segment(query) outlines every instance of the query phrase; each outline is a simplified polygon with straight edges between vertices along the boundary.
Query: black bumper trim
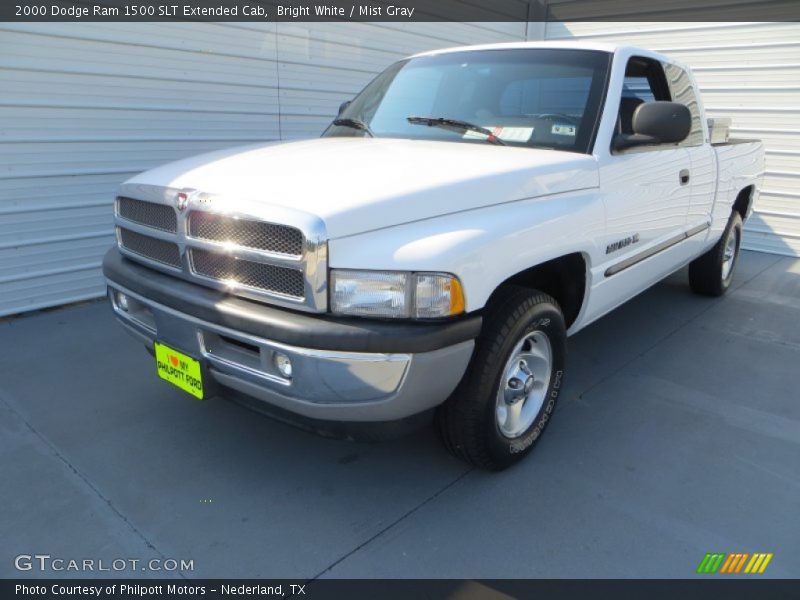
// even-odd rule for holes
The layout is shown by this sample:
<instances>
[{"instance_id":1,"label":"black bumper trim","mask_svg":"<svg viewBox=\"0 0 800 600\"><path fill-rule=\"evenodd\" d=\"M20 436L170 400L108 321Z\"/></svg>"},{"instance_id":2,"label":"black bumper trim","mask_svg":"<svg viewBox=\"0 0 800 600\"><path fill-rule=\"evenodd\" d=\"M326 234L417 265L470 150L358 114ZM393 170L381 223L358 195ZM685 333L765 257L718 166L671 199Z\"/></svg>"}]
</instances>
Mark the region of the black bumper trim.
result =
<instances>
[{"instance_id":1,"label":"black bumper trim","mask_svg":"<svg viewBox=\"0 0 800 600\"><path fill-rule=\"evenodd\" d=\"M380 353L417 353L437 350L476 338L480 332L482 320L481 315L469 315L451 321L426 323L381 321L353 318L347 319L291 311L232 296L203 286L178 279L138 264L122 256L115 247L104 256L103 273L112 286L116 284L155 302L202 320L284 344L321 350Z\"/></svg>"}]
</instances>

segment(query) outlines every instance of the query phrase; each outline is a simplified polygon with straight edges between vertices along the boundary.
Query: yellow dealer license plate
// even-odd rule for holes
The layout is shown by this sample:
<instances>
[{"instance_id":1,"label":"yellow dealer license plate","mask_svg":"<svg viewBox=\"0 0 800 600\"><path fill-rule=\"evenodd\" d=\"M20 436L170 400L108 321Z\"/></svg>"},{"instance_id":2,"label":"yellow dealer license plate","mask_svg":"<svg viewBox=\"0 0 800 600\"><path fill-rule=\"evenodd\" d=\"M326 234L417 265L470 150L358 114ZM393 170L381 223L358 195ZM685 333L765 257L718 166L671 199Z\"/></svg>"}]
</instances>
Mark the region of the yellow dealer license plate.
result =
<instances>
[{"instance_id":1,"label":"yellow dealer license plate","mask_svg":"<svg viewBox=\"0 0 800 600\"><path fill-rule=\"evenodd\" d=\"M199 399L203 399L203 389L201 367L200 362L159 342L155 342L154 347L158 376Z\"/></svg>"}]
</instances>

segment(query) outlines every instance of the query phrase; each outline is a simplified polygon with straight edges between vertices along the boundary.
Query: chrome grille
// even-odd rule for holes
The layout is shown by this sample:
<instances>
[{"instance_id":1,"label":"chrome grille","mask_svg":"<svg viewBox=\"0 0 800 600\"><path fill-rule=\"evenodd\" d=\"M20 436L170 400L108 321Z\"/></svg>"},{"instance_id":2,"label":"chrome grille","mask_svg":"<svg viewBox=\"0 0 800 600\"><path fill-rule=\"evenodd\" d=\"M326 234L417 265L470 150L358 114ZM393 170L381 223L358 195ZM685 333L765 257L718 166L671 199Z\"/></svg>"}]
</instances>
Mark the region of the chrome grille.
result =
<instances>
[{"instance_id":1,"label":"chrome grille","mask_svg":"<svg viewBox=\"0 0 800 600\"><path fill-rule=\"evenodd\" d=\"M177 232L177 220L175 211L171 206L137 200L126 197L119 197L117 200L117 209L118 215L127 220L160 230L170 232Z\"/></svg>"},{"instance_id":2,"label":"chrome grille","mask_svg":"<svg viewBox=\"0 0 800 600\"><path fill-rule=\"evenodd\" d=\"M224 283L229 283L274 294L279 294L303 299L305 289L303 272L297 269L283 267L241 259L225 254L192 248L190 252L190 261L193 273Z\"/></svg>"},{"instance_id":3,"label":"chrome grille","mask_svg":"<svg viewBox=\"0 0 800 600\"><path fill-rule=\"evenodd\" d=\"M239 246L258 249L276 253L294 256L301 256L303 249L303 235L299 230L293 227L260 221L234 218L229 216L195 211L188 216L188 235L194 238L224 243L231 243Z\"/></svg>"},{"instance_id":4,"label":"chrome grille","mask_svg":"<svg viewBox=\"0 0 800 600\"><path fill-rule=\"evenodd\" d=\"M155 238L122 228L118 228L118 238L121 246L125 249L138 255L156 262L176 268L181 268L180 250L177 244Z\"/></svg>"},{"instance_id":5,"label":"chrome grille","mask_svg":"<svg viewBox=\"0 0 800 600\"><path fill-rule=\"evenodd\" d=\"M179 189L155 185L124 183L115 202L115 222L120 251L130 259L142 262L154 269L166 271L176 277L245 298L304 311L323 312L327 309L327 244L325 224L319 217L299 209L274 204L254 205L252 201L217 195L190 188Z\"/></svg>"}]
</instances>

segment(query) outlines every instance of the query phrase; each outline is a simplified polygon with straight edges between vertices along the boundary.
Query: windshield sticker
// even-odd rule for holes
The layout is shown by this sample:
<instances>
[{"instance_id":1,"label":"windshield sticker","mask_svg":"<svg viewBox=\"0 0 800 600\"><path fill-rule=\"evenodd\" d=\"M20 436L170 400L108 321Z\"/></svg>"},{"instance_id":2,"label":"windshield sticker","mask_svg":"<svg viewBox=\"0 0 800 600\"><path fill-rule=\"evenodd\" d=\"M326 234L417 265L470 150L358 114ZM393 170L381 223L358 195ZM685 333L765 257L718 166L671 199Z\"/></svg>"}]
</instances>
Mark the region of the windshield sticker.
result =
<instances>
[{"instance_id":1,"label":"windshield sticker","mask_svg":"<svg viewBox=\"0 0 800 600\"><path fill-rule=\"evenodd\" d=\"M534 131L534 127L513 127L493 126L489 125L484 127L492 132L495 137L503 141L512 142L519 142L524 143L529 141ZM463 135L463 139L485 139L486 135L473 131L466 131Z\"/></svg>"},{"instance_id":2,"label":"windshield sticker","mask_svg":"<svg viewBox=\"0 0 800 600\"><path fill-rule=\"evenodd\" d=\"M552 125L551 133L555 135L562 135L575 137L576 133L576 125L560 124Z\"/></svg>"}]
</instances>

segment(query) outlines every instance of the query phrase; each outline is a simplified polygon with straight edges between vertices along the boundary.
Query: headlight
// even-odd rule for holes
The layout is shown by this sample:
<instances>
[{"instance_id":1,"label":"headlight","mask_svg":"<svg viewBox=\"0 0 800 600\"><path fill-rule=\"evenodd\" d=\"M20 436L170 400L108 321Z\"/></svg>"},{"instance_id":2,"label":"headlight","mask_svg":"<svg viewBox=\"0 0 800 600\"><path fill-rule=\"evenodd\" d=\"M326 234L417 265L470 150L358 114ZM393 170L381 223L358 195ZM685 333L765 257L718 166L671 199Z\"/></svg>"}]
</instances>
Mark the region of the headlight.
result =
<instances>
[{"instance_id":1,"label":"headlight","mask_svg":"<svg viewBox=\"0 0 800 600\"><path fill-rule=\"evenodd\" d=\"M341 270L331 270L331 309L333 313L346 315L385 318L417 318L424 319L445 317L463 313L465 304L462 288L458 279L454 276L446 274Z\"/></svg>"}]
</instances>

